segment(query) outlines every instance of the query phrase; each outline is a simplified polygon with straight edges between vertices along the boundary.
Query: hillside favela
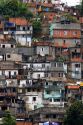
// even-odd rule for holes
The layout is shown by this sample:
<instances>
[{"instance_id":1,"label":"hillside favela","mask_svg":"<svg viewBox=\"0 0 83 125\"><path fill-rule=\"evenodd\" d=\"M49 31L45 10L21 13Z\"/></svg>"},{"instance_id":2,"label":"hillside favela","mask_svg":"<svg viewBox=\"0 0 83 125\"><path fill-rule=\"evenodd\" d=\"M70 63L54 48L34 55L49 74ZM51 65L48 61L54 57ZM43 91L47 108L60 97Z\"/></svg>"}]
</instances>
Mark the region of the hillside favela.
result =
<instances>
[{"instance_id":1,"label":"hillside favela","mask_svg":"<svg viewBox=\"0 0 83 125\"><path fill-rule=\"evenodd\" d=\"M72 3L71 7L66 1L64 2L60 0L0 0L0 125L83 125L83 0L79 1L76 5L73 5L74 0L68 0Z\"/></svg>"}]
</instances>

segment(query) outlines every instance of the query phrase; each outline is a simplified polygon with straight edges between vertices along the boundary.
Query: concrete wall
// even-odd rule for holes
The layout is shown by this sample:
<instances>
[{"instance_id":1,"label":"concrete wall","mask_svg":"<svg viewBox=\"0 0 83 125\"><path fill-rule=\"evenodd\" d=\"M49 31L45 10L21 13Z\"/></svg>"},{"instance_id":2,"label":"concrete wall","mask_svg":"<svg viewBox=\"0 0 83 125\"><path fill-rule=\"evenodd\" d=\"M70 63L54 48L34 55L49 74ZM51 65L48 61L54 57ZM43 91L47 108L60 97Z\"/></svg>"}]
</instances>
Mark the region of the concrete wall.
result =
<instances>
[{"instance_id":1,"label":"concrete wall","mask_svg":"<svg viewBox=\"0 0 83 125\"><path fill-rule=\"evenodd\" d=\"M71 70L72 76L72 78L79 79L81 79L81 63L73 63L71 64L71 68L72 72ZM80 64L80 67L76 68L78 67L75 67L75 64Z\"/></svg>"},{"instance_id":2,"label":"concrete wall","mask_svg":"<svg viewBox=\"0 0 83 125\"><path fill-rule=\"evenodd\" d=\"M50 51L49 46L37 46L36 50L37 48L37 54L40 54L42 56L49 55L50 53Z\"/></svg>"},{"instance_id":3,"label":"concrete wall","mask_svg":"<svg viewBox=\"0 0 83 125\"><path fill-rule=\"evenodd\" d=\"M4 45L5 47L6 48L15 48L15 45L13 45L13 47L10 46L13 44L1 44L0 46L2 49Z\"/></svg>"},{"instance_id":4,"label":"concrete wall","mask_svg":"<svg viewBox=\"0 0 83 125\"><path fill-rule=\"evenodd\" d=\"M22 61L22 55L17 54L13 53L7 53L6 56L6 60L9 61ZM9 54L10 56L11 57L8 56Z\"/></svg>"},{"instance_id":5,"label":"concrete wall","mask_svg":"<svg viewBox=\"0 0 83 125\"><path fill-rule=\"evenodd\" d=\"M22 45L26 46L24 45L31 46L31 39L32 41L31 36L26 35L28 36L24 35L16 35L16 42L21 44Z\"/></svg>"}]
</instances>

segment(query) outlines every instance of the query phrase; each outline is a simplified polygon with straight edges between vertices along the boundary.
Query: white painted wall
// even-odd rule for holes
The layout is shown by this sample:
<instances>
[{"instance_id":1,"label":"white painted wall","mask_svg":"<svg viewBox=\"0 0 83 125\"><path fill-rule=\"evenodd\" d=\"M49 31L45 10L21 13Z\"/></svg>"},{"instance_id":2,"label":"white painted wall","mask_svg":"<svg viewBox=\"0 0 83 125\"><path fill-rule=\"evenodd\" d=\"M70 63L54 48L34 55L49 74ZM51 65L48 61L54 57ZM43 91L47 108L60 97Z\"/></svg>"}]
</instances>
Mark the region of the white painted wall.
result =
<instances>
[{"instance_id":1,"label":"white painted wall","mask_svg":"<svg viewBox=\"0 0 83 125\"><path fill-rule=\"evenodd\" d=\"M15 71L17 76L18 74L18 70L5 70L4 72L5 76L9 76L9 72L11 72L11 76L13 76Z\"/></svg>"},{"instance_id":2,"label":"white painted wall","mask_svg":"<svg viewBox=\"0 0 83 125\"><path fill-rule=\"evenodd\" d=\"M22 61L22 55L13 53L9 53L9 54L7 52L6 56L6 60L9 61ZM10 58L8 58L8 54L9 56L10 54Z\"/></svg>"},{"instance_id":3,"label":"white painted wall","mask_svg":"<svg viewBox=\"0 0 83 125\"><path fill-rule=\"evenodd\" d=\"M42 104L42 93L40 92L29 92L25 94L27 95L26 98L26 105L28 105L30 109L34 110L34 106L40 104ZM33 97L36 97L36 101L33 101Z\"/></svg>"},{"instance_id":4,"label":"white painted wall","mask_svg":"<svg viewBox=\"0 0 83 125\"><path fill-rule=\"evenodd\" d=\"M39 55L44 56L47 54L48 56L50 53L50 51L49 46L37 46L37 54L41 54Z\"/></svg>"},{"instance_id":5,"label":"white painted wall","mask_svg":"<svg viewBox=\"0 0 83 125\"><path fill-rule=\"evenodd\" d=\"M38 75L40 75L40 78L44 78L45 77L45 73L43 72L33 72L32 77L34 79L38 79Z\"/></svg>"},{"instance_id":6,"label":"white painted wall","mask_svg":"<svg viewBox=\"0 0 83 125\"><path fill-rule=\"evenodd\" d=\"M49 101L50 106L51 105L54 105L56 107L64 107L64 102L60 101L56 101L55 103L53 98L52 97L52 102Z\"/></svg>"},{"instance_id":7,"label":"white painted wall","mask_svg":"<svg viewBox=\"0 0 83 125\"><path fill-rule=\"evenodd\" d=\"M25 36L21 35L16 35L15 39L16 37L16 42L22 44L20 45L24 45L31 46L31 42L32 40L31 36L29 36L23 35Z\"/></svg>"},{"instance_id":8,"label":"white painted wall","mask_svg":"<svg viewBox=\"0 0 83 125\"><path fill-rule=\"evenodd\" d=\"M20 83L19 87L24 87L22 86L26 85L26 80L20 80L20 81L19 85Z\"/></svg>"},{"instance_id":9,"label":"white painted wall","mask_svg":"<svg viewBox=\"0 0 83 125\"><path fill-rule=\"evenodd\" d=\"M1 54L0 56L0 61L2 61L3 60L3 56Z\"/></svg>"},{"instance_id":10,"label":"white painted wall","mask_svg":"<svg viewBox=\"0 0 83 125\"><path fill-rule=\"evenodd\" d=\"M13 44L9 44L5 43L7 44L0 44L2 45L0 47L3 48L3 45L5 45L5 48L11 48L11 45ZM15 48L15 45L13 45L13 48Z\"/></svg>"},{"instance_id":11,"label":"white painted wall","mask_svg":"<svg viewBox=\"0 0 83 125\"><path fill-rule=\"evenodd\" d=\"M7 86L17 86L17 79L11 79L13 80L9 79L11 80L7 79L6 78L6 82Z\"/></svg>"},{"instance_id":12,"label":"white painted wall","mask_svg":"<svg viewBox=\"0 0 83 125\"><path fill-rule=\"evenodd\" d=\"M33 69L39 71L46 71L44 70L48 69L48 67L51 67L50 63L34 63L33 65ZM45 67L44 68L44 66L45 66Z\"/></svg>"},{"instance_id":13,"label":"white painted wall","mask_svg":"<svg viewBox=\"0 0 83 125\"><path fill-rule=\"evenodd\" d=\"M72 72L71 70L72 78L80 79L81 77L81 63L73 63L71 64ZM80 67L76 68L75 65L76 64L80 64ZM74 73L77 72L78 72L78 74Z\"/></svg>"}]
</instances>

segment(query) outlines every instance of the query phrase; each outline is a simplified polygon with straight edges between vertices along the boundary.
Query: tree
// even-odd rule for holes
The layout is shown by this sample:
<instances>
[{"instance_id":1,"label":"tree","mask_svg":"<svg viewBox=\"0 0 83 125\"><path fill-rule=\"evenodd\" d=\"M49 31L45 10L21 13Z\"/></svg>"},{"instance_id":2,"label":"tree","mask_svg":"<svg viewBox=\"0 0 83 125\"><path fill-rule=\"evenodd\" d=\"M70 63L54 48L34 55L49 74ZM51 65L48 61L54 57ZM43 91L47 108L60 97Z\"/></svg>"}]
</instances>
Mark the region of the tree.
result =
<instances>
[{"instance_id":1,"label":"tree","mask_svg":"<svg viewBox=\"0 0 83 125\"><path fill-rule=\"evenodd\" d=\"M38 34L42 33L41 32L41 21L39 20L34 20L32 24L33 26L33 36L36 37L37 36L38 38Z\"/></svg>"},{"instance_id":2,"label":"tree","mask_svg":"<svg viewBox=\"0 0 83 125\"><path fill-rule=\"evenodd\" d=\"M78 22L76 17L73 16L67 13L66 13L62 15L64 16L62 17L66 17L65 18L73 23L77 23Z\"/></svg>"},{"instance_id":3,"label":"tree","mask_svg":"<svg viewBox=\"0 0 83 125\"><path fill-rule=\"evenodd\" d=\"M83 0L81 2L80 13L82 17L83 15Z\"/></svg>"},{"instance_id":4,"label":"tree","mask_svg":"<svg viewBox=\"0 0 83 125\"><path fill-rule=\"evenodd\" d=\"M73 103L69 108L66 113L66 115L64 119L64 125L83 125L83 106L82 102L77 101Z\"/></svg>"},{"instance_id":5,"label":"tree","mask_svg":"<svg viewBox=\"0 0 83 125\"><path fill-rule=\"evenodd\" d=\"M33 14L29 11L26 3L21 2L18 0L0 0L0 15L4 16L15 17L24 17L29 18L33 16Z\"/></svg>"},{"instance_id":6,"label":"tree","mask_svg":"<svg viewBox=\"0 0 83 125\"><path fill-rule=\"evenodd\" d=\"M16 119L8 110L7 112L6 110L5 115L2 120L2 124L5 125L16 125Z\"/></svg>"}]
</instances>

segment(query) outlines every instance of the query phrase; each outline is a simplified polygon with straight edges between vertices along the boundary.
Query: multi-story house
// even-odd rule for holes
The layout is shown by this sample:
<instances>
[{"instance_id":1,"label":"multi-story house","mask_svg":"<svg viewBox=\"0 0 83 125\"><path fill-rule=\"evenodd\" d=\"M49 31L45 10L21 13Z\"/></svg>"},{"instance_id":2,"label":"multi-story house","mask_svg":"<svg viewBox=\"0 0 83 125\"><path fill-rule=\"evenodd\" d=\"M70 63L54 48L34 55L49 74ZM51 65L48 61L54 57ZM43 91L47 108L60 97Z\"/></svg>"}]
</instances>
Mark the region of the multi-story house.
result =
<instances>
[{"instance_id":1,"label":"multi-story house","mask_svg":"<svg viewBox=\"0 0 83 125\"><path fill-rule=\"evenodd\" d=\"M69 85L68 83L65 87L65 98L69 105L72 103L73 103L74 100L81 100L82 98L82 92L79 85L69 83Z\"/></svg>"},{"instance_id":2,"label":"multi-story house","mask_svg":"<svg viewBox=\"0 0 83 125\"><path fill-rule=\"evenodd\" d=\"M1 101L3 105L2 104L1 110L4 110L2 111L9 109L13 112L16 113L16 110L18 105L16 101L17 99L17 89L16 91L17 85L17 77L18 71L16 67L15 68L15 63L13 62L11 62L7 61L9 62L5 61L6 62L2 61L0 63L0 76L2 76L2 80L3 80L1 83L5 82L4 83L3 85L1 84L0 88L1 92L0 90L1 96Z\"/></svg>"},{"instance_id":3,"label":"multi-story house","mask_svg":"<svg viewBox=\"0 0 83 125\"><path fill-rule=\"evenodd\" d=\"M67 48L77 46L75 45L80 44L81 30L80 24L78 23L72 23L69 21L64 19L59 22L57 23L52 23L50 27L50 36L54 38L54 42L55 46L60 47Z\"/></svg>"},{"instance_id":4,"label":"multi-story house","mask_svg":"<svg viewBox=\"0 0 83 125\"><path fill-rule=\"evenodd\" d=\"M42 41L40 42L33 42L32 45L34 49L34 55L47 56L45 55L50 56L54 56L54 53L52 45L53 45L51 42L45 41L46 42Z\"/></svg>"},{"instance_id":5,"label":"multi-story house","mask_svg":"<svg viewBox=\"0 0 83 125\"><path fill-rule=\"evenodd\" d=\"M64 107L65 101L64 102L65 93L64 95L65 91L64 86L64 80L63 82L57 79L56 80L52 78L53 79L46 80L44 87L43 100L43 102L44 106L48 106L53 107L51 106L60 107Z\"/></svg>"},{"instance_id":6,"label":"multi-story house","mask_svg":"<svg viewBox=\"0 0 83 125\"><path fill-rule=\"evenodd\" d=\"M33 30L32 26L26 19L20 18L9 18L9 21L6 21L2 22L1 26L2 26L1 28L2 32L0 32L0 38L1 38L5 39L3 40L13 38L16 40L16 44L18 45L27 46L31 46L32 36ZM2 25L3 23L3 26Z\"/></svg>"},{"instance_id":7,"label":"multi-story house","mask_svg":"<svg viewBox=\"0 0 83 125\"><path fill-rule=\"evenodd\" d=\"M79 47L70 48L70 53L68 67L68 74L71 78L75 79L79 79L79 81L82 77L82 66L81 68L82 60L82 56L80 47L78 46Z\"/></svg>"}]
</instances>

